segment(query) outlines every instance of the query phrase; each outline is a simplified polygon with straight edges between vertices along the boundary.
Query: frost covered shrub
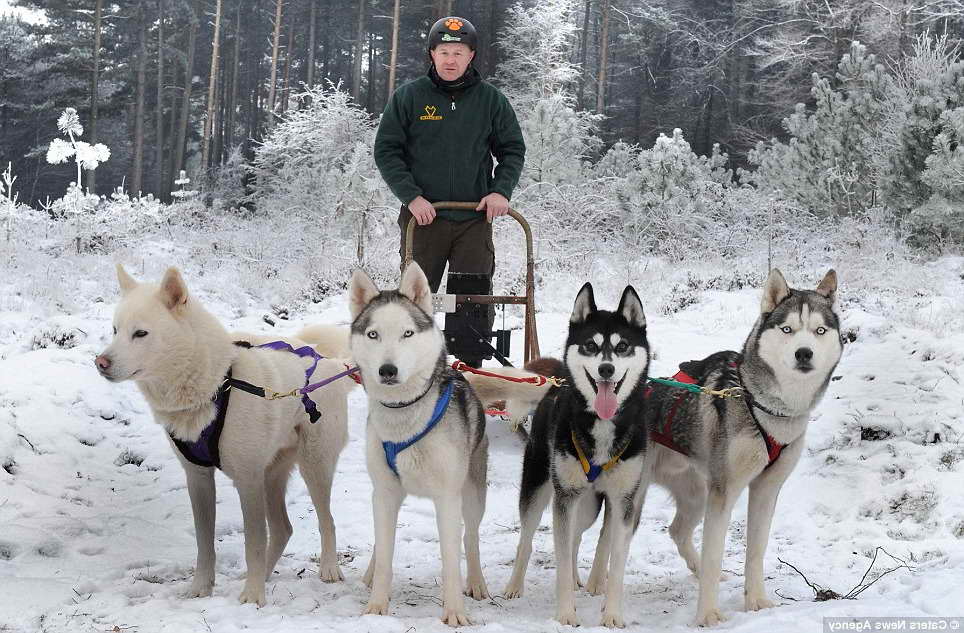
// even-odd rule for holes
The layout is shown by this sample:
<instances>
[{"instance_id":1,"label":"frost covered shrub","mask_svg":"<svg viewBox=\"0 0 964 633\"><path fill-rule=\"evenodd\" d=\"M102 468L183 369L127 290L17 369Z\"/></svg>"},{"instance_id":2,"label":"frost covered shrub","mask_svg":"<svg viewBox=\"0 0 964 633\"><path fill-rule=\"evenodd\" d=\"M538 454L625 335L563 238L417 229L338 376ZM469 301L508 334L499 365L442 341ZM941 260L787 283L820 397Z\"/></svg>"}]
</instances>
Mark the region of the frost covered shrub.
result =
<instances>
[{"instance_id":1,"label":"frost covered shrub","mask_svg":"<svg viewBox=\"0 0 964 633\"><path fill-rule=\"evenodd\" d=\"M905 61L898 71L895 95L904 106L894 112L894 116L887 129L888 151L886 157L888 165L881 182L881 192L886 204L902 212L917 208L927 202L936 191L946 198L946 193L933 177L942 173L942 161L950 161L948 167L953 171L954 153L946 142L954 139L956 116L951 112L964 105L964 62L958 61L957 51L944 39L935 40L922 37L916 43L913 55ZM932 174L930 179L923 175L929 170Z\"/></svg>"},{"instance_id":2,"label":"frost covered shrub","mask_svg":"<svg viewBox=\"0 0 964 633\"><path fill-rule=\"evenodd\" d=\"M254 178L253 191L245 200L255 206L255 215L281 221L291 228L285 244L291 255L304 257L324 268L319 273L346 279L351 269L360 264L374 271L396 270L397 254L393 257L398 240L394 219L395 200L383 183L374 163L372 149L376 124L362 108L351 102L349 95L336 85L325 89L310 89L301 97L309 103L307 108L289 111L257 150L251 172Z\"/></svg>"},{"instance_id":3,"label":"frost covered shrub","mask_svg":"<svg viewBox=\"0 0 964 633\"><path fill-rule=\"evenodd\" d=\"M891 81L885 70L860 42L853 42L850 50L839 63L835 83L814 74L811 93L815 101L815 108L809 112L804 104L797 104L795 113L782 122L791 137L786 143L774 139L769 143L760 143L748 155L749 163L757 167L755 171L741 173L745 180L756 184L763 190L819 215L856 213L874 206L877 181L875 170L879 132Z\"/></svg>"}]
</instances>

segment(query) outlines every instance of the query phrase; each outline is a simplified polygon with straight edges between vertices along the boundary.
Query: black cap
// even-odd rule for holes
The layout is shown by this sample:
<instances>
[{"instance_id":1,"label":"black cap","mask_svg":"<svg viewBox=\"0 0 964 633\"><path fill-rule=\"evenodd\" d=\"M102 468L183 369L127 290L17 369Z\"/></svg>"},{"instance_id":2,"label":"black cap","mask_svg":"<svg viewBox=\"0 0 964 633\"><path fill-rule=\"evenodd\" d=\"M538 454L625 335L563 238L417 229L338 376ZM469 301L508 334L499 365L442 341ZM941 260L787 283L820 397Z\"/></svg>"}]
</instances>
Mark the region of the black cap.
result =
<instances>
[{"instance_id":1,"label":"black cap","mask_svg":"<svg viewBox=\"0 0 964 633\"><path fill-rule=\"evenodd\" d=\"M466 44L472 51L476 50L478 38L475 27L467 19L455 16L450 16L441 19L434 23L429 32L428 41L428 50L434 50L439 44L450 43L459 43Z\"/></svg>"}]
</instances>

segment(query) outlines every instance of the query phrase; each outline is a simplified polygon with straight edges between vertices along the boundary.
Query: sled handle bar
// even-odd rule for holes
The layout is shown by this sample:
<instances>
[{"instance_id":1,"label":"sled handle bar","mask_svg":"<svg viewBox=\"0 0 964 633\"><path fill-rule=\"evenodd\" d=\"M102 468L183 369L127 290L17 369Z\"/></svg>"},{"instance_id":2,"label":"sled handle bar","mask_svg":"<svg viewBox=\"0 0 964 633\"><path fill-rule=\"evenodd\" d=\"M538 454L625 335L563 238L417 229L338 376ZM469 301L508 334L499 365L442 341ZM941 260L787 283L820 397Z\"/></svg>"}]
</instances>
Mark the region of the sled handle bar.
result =
<instances>
[{"instance_id":1,"label":"sled handle bar","mask_svg":"<svg viewBox=\"0 0 964 633\"><path fill-rule=\"evenodd\" d=\"M524 231L527 251L526 266L526 294L521 296L457 295L455 301L489 304L525 304L525 327L524 362L540 356L535 319L535 310L534 253L531 227L521 214L510 208L507 214L518 222ZM405 231L403 268L413 260L413 247L414 231L417 225L416 219L411 217ZM433 207L440 209L465 210L476 211L480 202L464 202L442 201L432 203Z\"/></svg>"}]
</instances>

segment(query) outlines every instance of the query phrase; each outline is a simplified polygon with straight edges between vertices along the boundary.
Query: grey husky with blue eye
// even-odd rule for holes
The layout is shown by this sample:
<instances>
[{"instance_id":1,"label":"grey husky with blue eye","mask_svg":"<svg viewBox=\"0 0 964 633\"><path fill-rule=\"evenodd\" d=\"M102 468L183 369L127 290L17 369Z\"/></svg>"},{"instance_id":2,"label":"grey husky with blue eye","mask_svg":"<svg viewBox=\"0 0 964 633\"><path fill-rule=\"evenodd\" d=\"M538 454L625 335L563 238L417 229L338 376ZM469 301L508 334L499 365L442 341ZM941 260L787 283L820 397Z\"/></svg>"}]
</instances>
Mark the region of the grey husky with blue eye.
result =
<instances>
[{"instance_id":1,"label":"grey husky with blue eye","mask_svg":"<svg viewBox=\"0 0 964 633\"><path fill-rule=\"evenodd\" d=\"M447 367L444 337L434 322L430 287L422 269L415 262L405 268L398 290L379 290L364 272L356 271L350 286L351 333L350 351L361 372L362 383L368 397L368 421L366 435L366 460L373 487L375 547L364 581L372 588L366 613L385 615L388 611L397 516L404 498L409 494L432 498L436 509L442 565L443 621L451 626L470 625L464 606L459 543L464 518L464 543L467 562L466 594L480 601L489 597L480 562L479 527L485 509L488 441L485 436L484 411L470 384L456 371Z\"/></svg>"}]
</instances>

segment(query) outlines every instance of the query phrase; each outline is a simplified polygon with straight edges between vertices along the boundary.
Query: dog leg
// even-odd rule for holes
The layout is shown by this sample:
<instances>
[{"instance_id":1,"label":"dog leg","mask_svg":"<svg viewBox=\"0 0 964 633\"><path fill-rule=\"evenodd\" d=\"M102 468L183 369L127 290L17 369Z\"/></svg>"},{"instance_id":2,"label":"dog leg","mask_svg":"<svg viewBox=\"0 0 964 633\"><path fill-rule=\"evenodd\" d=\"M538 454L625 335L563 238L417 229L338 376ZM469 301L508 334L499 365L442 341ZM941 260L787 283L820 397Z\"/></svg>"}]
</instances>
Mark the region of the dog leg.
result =
<instances>
[{"instance_id":1,"label":"dog leg","mask_svg":"<svg viewBox=\"0 0 964 633\"><path fill-rule=\"evenodd\" d=\"M375 534L375 547L373 551L372 590L365 614L388 615L388 610L395 537L398 513L405 494L398 483L392 482L387 485L381 485L374 490L372 497Z\"/></svg>"},{"instance_id":2,"label":"dog leg","mask_svg":"<svg viewBox=\"0 0 964 633\"><path fill-rule=\"evenodd\" d=\"M696 626L713 626L725 620L718 609L718 596L720 577L727 530L729 525L733 506L743 487L724 488L718 484L712 486L709 492L703 527L703 539L699 579L699 595L696 622Z\"/></svg>"},{"instance_id":3,"label":"dog leg","mask_svg":"<svg viewBox=\"0 0 964 633\"><path fill-rule=\"evenodd\" d=\"M580 626L575 606L572 562L573 558L572 549L576 524L572 513L578 510L577 506L580 502L579 493L557 493L554 499L553 508L553 535L557 572L556 578L557 590L557 620L563 625Z\"/></svg>"},{"instance_id":4,"label":"dog leg","mask_svg":"<svg viewBox=\"0 0 964 633\"><path fill-rule=\"evenodd\" d=\"M595 552L590 574L586 584L586 591L592 595L600 595L604 593L607 582L608 569L610 562L610 550L613 518L610 504L606 502L604 511L603 524Z\"/></svg>"},{"instance_id":5,"label":"dog leg","mask_svg":"<svg viewBox=\"0 0 964 633\"><path fill-rule=\"evenodd\" d=\"M764 471L749 485L747 528L747 547L745 565L745 610L752 611L773 607L774 603L766 597L763 579L763 559L767 546L777 498L782 486L792 469L792 465L778 464Z\"/></svg>"},{"instance_id":6,"label":"dog leg","mask_svg":"<svg viewBox=\"0 0 964 633\"><path fill-rule=\"evenodd\" d=\"M268 551L266 561L266 579L269 579L292 534L292 528L286 508L285 497L286 486L296 452L292 449L280 453L268 468L265 475L266 506L268 526Z\"/></svg>"},{"instance_id":7,"label":"dog leg","mask_svg":"<svg viewBox=\"0 0 964 633\"><path fill-rule=\"evenodd\" d=\"M338 564L335 526L330 505L332 484L338 456L337 452L331 455L310 443L315 440L307 434L315 429L302 430L302 437L299 446L299 468L308 489L316 512L321 540L321 552L319 560L319 576L323 582L336 582L345 579ZM371 577L366 584L371 587ZM332 423L329 419L325 423Z\"/></svg>"},{"instance_id":8,"label":"dog leg","mask_svg":"<svg viewBox=\"0 0 964 633\"><path fill-rule=\"evenodd\" d=\"M578 567L579 553L582 537L585 531L590 528L595 521L598 515L601 506L602 500L600 496L592 494L586 494L581 499L577 512L577 525L574 533L573 548L573 577L574 585L577 589L583 586L580 580Z\"/></svg>"},{"instance_id":9,"label":"dog leg","mask_svg":"<svg viewBox=\"0 0 964 633\"><path fill-rule=\"evenodd\" d=\"M520 535L511 578L503 593L503 598L510 599L522 597L524 588L524 581L529 560L531 556L533 537L539 526L542 515L552 496L552 484L545 480L542 485L535 489L529 498L520 496Z\"/></svg>"},{"instance_id":10,"label":"dog leg","mask_svg":"<svg viewBox=\"0 0 964 633\"><path fill-rule=\"evenodd\" d=\"M240 603L254 603L261 607L265 605L266 549L267 539L264 478L251 478L235 480L235 486L239 493L243 518L245 553L247 571L245 584L240 597Z\"/></svg>"},{"instance_id":11,"label":"dog leg","mask_svg":"<svg viewBox=\"0 0 964 633\"><path fill-rule=\"evenodd\" d=\"M214 474L214 468L206 468L192 464L182 459L182 463L185 469L187 483L191 504L196 536L197 552L196 566L193 581L186 597L207 597L212 594L215 572L215 534L216 494Z\"/></svg>"},{"instance_id":12,"label":"dog leg","mask_svg":"<svg viewBox=\"0 0 964 633\"><path fill-rule=\"evenodd\" d=\"M613 500L607 496L606 501L606 517L610 519L611 527L608 583L607 584L605 602L603 608L602 625L611 628L624 628L622 600L624 588L624 576L629 547L633 532L632 526L636 516L636 507L637 501L621 499Z\"/></svg>"},{"instance_id":13,"label":"dog leg","mask_svg":"<svg viewBox=\"0 0 964 633\"><path fill-rule=\"evenodd\" d=\"M461 545L459 537L462 531L460 514L462 505L461 495L449 493L434 499L439 536L442 564L443 622L454 627L471 624L465 611L462 589L461 569L460 565Z\"/></svg>"},{"instance_id":14,"label":"dog leg","mask_svg":"<svg viewBox=\"0 0 964 633\"><path fill-rule=\"evenodd\" d=\"M693 531L705 515L706 495L706 482L693 468L683 474L669 479L664 484L673 496L676 507L674 519L669 528L670 535L676 545L678 552L694 575L699 576L700 563L699 557L693 544Z\"/></svg>"},{"instance_id":15,"label":"dog leg","mask_svg":"<svg viewBox=\"0 0 964 633\"><path fill-rule=\"evenodd\" d=\"M467 573L466 578L466 594L476 600L482 600L490 597L484 578L480 559L479 528L485 510L487 486L487 460L488 440L484 435L482 441L475 451L466 482L462 492L462 513L464 524L464 535L463 539L466 558Z\"/></svg>"}]
</instances>

